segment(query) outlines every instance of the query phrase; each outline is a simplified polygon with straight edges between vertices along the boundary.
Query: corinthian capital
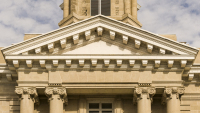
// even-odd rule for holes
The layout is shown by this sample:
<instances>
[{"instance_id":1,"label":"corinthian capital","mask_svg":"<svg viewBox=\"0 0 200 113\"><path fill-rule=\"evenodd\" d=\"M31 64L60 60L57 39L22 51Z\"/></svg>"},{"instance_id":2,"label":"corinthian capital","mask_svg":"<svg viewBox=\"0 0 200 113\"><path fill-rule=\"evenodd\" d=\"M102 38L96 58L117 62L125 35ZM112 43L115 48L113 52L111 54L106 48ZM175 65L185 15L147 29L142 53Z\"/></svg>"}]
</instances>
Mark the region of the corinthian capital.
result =
<instances>
[{"instance_id":1,"label":"corinthian capital","mask_svg":"<svg viewBox=\"0 0 200 113\"><path fill-rule=\"evenodd\" d=\"M176 94L176 98L179 99L180 96L184 94L184 89L185 91L184 87L168 87L170 88L166 88L164 89L163 98L163 103L164 103L167 101L165 100L172 99L172 95L175 94Z\"/></svg>"},{"instance_id":2,"label":"corinthian capital","mask_svg":"<svg viewBox=\"0 0 200 113\"><path fill-rule=\"evenodd\" d=\"M22 99L22 95L28 95L29 97L29 99L34 99L32 100L36 103L39 103L38 95L37 91L35 87L17 87L16 89L15 87L15 92L20 98L21 99Z\"/></svg>"},{"instance_id":3,"label":"corinthian capital","mask_svg":"<svg viewBox=\"0 0 200 113\"><path fill-rule=\"evenodd\" d=\"M53 97L53 95L59 95L59 98L57 99L62 99L63 103L67 103L67 97L66 88L62 87L46 87L45 92L46 96L50 99L49 100L55 99Z\"/></svg>"},{"instance_id":4,"label":"corinthian capital","mask_svg":"<svg viewBox=\"0 0 200 113\"><path fill-rule=\"evenodd\" d=\"M143 94L146 94L147 95L147 99L149 99L154 100L152 99L156 92L155 88L149 87L138 87L140 88L135 88L134 93L134 102L136 102L138 100L143 98Z\"/></svg>"}]
</instances>

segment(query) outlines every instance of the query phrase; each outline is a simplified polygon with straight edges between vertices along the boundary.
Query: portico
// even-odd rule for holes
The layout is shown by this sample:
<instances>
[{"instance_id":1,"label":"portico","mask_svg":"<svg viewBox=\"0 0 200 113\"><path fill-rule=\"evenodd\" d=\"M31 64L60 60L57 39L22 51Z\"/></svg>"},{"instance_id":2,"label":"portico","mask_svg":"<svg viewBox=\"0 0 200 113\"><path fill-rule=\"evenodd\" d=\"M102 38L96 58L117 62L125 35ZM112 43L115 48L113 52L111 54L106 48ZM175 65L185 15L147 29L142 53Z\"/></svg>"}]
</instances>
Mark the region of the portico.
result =
<instances>
[{"instance_id":1,"label":"portico","mask_svg":"<svg viewBox=\"0 0 200 113\"><path fill-rule=\"evenodd\" d=\"M10 113L184 113L189 113L192 111L199 111L197 107L189 107L198 105L199 94L198 79L200 72L199 49L177 41L175 35L160 35L141 29L142 25L137 19L137 12L141 7L136 0L64 0L60 6L64 13L63 19L59 24L60 28L44 34L26 34L22 42L3 48L0 57L4 60L4 64L0 64L0 73L2 77L0 81L5 87L0 86L0 107L2 106L2 113L10 111Z\"/></svg>"}]
</instances>

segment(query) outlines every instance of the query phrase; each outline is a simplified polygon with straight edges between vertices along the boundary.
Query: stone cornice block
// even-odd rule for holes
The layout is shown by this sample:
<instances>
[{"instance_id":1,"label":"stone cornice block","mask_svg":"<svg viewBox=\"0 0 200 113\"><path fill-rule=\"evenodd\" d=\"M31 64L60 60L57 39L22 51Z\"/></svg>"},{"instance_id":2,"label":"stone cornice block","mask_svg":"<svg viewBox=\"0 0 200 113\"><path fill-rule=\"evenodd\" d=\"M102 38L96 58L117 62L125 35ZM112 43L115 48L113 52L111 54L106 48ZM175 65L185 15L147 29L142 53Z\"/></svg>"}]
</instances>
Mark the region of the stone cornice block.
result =
<instances>
[{"instance_id":1,"label":"stone cornice block","mask_svg":"<svg viewBox=\"0 0 200 113\"><path fill-rule=\"evenodd\" d=\"M41 47L39 47L35 49L35 53L37 54L41 53Z\"/></svg>"},{"instance_id":2,"label":"stone cornice block","mask_svg":"<svg viewBox=\"0 0 200 113\"><path fill-rule=\"evenodd\" d=\"M71 60L66 60L66 64L67 66L71 66Z\"/></svg>"},{"instance_id":3,"label":"stone cornice block","mask_svg":"<svg viewBox=\"0 0 200 113\"><path fill-rule=\"evenodd\" d=\"M194 77L194 74L192 73L191 72L188 76L188 80L192 81Z\"/></svg>"},{"instance_id":4,"label":"stone cornice block","mask_svg":"<svg viewBox=\"0 0 200 113\"><path fill-rule=\"evenodd\" d=\"M187 62L187 60L181 60L181 66L182 68L186 66Z\"/></svg>"},{"instance_id":5,"label":"stone cornice block","mask_svg":"<svg viewBox=\"0 0 200 113\"><path fill-rule=\"evenodd\" d=\"M139 40L135 40L135 47L139 49L141 44L141 41Z\"/></svg>"},{"instance_id":6,"label":"stone cornice block","mask_svg":"<svg viewBox=\"0 0 200 113\"><path fill-rule=\"evenodd\" d=\"M113 40L115 40L115 32L114 31L110 31L110 38Z\"/></svg>"},{"instance_id":7,"label":"stone cornice block","mask_svg":"<svg viewBox=\"0 0 200 113\"><path fill-rule=\"evenodd\" d=\"M101 27L97 27L97 30L98 36L102 36L103 32L103 28Z\"/></svg>"},{"instance_id":8,"label":"stone cornice block","mask_svg":"<svg viewBox=\"0 0 200 113\"><path fill-rule=\"evenodd\" d=\"M13 60L13 63L14 67L19 67L19 61L17 60Z\"/></svg>"},{"instance_id":9,"label":"stone cornice block","mask_svg":"<svg viewBox=\"0 0 200 113\"><path fill-rule=\"evenodd\" d=\"M166 52L166 50L161 48L160 47L160 51L158 51L162 54L165 54Z\"/></svg>"},{"instance_id":10,"label":"stone cornice block","mask_svg":"<svg viewBox=\"0 0 200 113\"><path fill-rule=\"evenodd\" d=\"M57 60L53 60L52 63L53 61L53 65L57 67L58 66L58 62L60 61Z\"/></svg>"},{"instance_id":11,"label":"stone cornice block","mask_svg":"<svg viewBox=\"0 0 200 113\"><path fill-rule=\"evenodd\" d=\"M85 32L86 41L87 40L89 40L91 36L91 30L89 30Z\"/></svg>"},{"instance_id":12,"label":"stone cornice block","mask_svg":"<svg viewBox=\"0 0 200 113\"><path fill-rule=\"evenodd\" d=\"M50 43L49 45L48 43L48 48L50 53L54 51L54 43Z\"/></svg>"},{"instance_id":13,"label":"stone cornice block","mask_svg":"<svg viewBox=\"0 0 200 113\"><path fill-rule=\"evenodd\" d=\"M26 60L27 67L30 67L28 68L32 67L32 60Z\"/></svg>"},{"instance_id":14,"label":"stone cornice block","mask_svg":"<svg viewBox=\"0 0 200 113\"><path fill-rule=\"evenodd\" d=\"M79 34L77 34L73 36L73 40L74 44L78 44L79 40Z\"/></svg>"},{"instance_id":15,"label":"stone cornice block","mask_svg":"<svg viewBox=\"0 0 200 113\"><path fill-rule=\"evenodd\" d=\"M148 60L142 60L142 66L147 66L148 62Z\"/></svg>"},{"instance_id":16,"label":"stone cornice block","mask_svg":"<svg viewBox=\"0 0 200 113\"><path fill-rule=\"evenodd\" d=\"M65 38L63 39L61 39L60 42L62 48L65 48L66 46L67 39Z\"/></svg>"},{"instance_id":17,"label":"stone cornice block","mask_svg":"<svg viewBox=\"0 0 200 113\"><path fill-rule=\"evenodd\" d=\"M168 67L171 68L173 66L174 62L174 60L168 60Z\"/></svg>"},{"instance_id":18,"label":"stone cornice block","mask_svg":"<svg viewBox=\"0 0 200 113\"><path fill-rule=\"evenodd\" d=\"M150 53L152 53L153 47L153 45L149 44L147 44L147 51Z\"/></svg>"},{"instance_id":19,"label":"stone cornice block","mask_svg":"<svg viewBox=\"0 0 200 113\"><path fill-rule=\"evenodd\" d=\"M155 60L155 67L158 68L160 66L161 60Z\"/></svg>"},{"instance_id":20,"label":"stone cornice block","mask_svg":"<svg viewBox=\"0 0 200 113\"><path fill-rule=\"evenodd\" d=\"M12 80L12 74L6 74L7 80L11 82Z\"/></svg>"},{"instance_id":21,"label":"stone cornice block","mask_svg":"<svg viewBox=\"0 0 200 113\"><path fill-rule=\"evenodd\" d=\"M117 64L117 66L121 66L122 64L122 60L116 60Z\"/></svg>"},{"instance_id":22,"label":"stone cornice block","mask_svg":"<svg viewBox=\"0 0 200 113\"><path fill-rule=\"evenodd\" d=\"M134 66L135 62L135 60L129 60L129 62L130 66Z\"/></svg>"},{"instance_id":23,"label":"stone cornice block","mask_svg":"<svg viewBox=\"0 0 200 113\"><path fill-rule=\"evenodd\" d=\"M79 62L79 66L84 66L85 60L84 59L80 59Z\"/></svg>"},{"instance_id":24,"label":"stone cornice block","mask_svg":"<svg viewBox=\"0 0 200 113\"><path fill-rule=\"evenodd\" d=\"M109 66L110 62L110 59L104 59L104 64L105 66Z\"/></svg>"},{"instance_id":25,"label":"stone cornice block","mask_svg":"<svg viewBox=\"0 0 200 113\"><path fill-rule=\"evenodd\" d=\"M126 44L128 43L128 38L129 40L128 36L123 35L122 39L123 37L123 43Z\"/></svg>"},{"instance_id":26,"label":"stone cornice block","mask_svg":"<svg viewBox=\"0 0 200 113\"><path fill-rule=\"evenodd\" d=\"M39 60L40 65L41 67L45 67L45 65L46 61L44 60Z\"/></svg>"},{"instance_id":27,"label":"stone cornice block","mask_svg":"<svg viewBox=\"0 0 200 113\"><path fill-rule=\"evenodd\" d=\"M92 65L92 66L96 66L97 65L97 61L99 60L95 59L91 59Z\"/></svg>"}]
</instances>

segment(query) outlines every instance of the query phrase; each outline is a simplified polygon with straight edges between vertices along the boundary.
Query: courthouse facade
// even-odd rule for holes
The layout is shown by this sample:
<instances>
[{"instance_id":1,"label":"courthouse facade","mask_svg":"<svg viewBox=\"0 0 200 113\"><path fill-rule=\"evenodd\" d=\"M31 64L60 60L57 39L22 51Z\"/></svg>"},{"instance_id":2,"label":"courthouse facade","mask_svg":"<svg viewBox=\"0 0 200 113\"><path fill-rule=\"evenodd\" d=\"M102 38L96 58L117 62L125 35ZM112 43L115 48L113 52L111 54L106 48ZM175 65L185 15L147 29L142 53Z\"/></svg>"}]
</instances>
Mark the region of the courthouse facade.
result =
<instances>
[{"instance_id":1,"label":"courthouse facade","mask_svg":"<svg viewBox=\"0 0 200 113\"><path fill-rule=\"evenodd\" d=\"M63 19L59 23L60 28L44 34L25 34L24 41L7 47L1 48L0 61L0 113L200 113L200 90L199 86L200 80L199 76L200 72L200 56L199 49L177 41L175 35L169 35L155 34L142 29L142 25L137 18L137 12L141 7L136 0L64 0L60 6L63 11Z\"/></svg>"}]
</instances>

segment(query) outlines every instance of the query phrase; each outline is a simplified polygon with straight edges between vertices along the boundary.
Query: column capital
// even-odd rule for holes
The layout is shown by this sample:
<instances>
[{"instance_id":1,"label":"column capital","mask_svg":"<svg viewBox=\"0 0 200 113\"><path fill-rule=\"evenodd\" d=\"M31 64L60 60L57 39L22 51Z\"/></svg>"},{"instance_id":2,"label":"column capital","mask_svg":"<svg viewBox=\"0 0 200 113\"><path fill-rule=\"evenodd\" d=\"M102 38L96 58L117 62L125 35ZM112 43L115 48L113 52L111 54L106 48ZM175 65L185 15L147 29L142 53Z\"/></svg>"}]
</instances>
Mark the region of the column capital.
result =
<instances>
[{"instance_id":1,"label":"column capital","mask_svg":"<svg viewBox=\"0 0 200 113\"><path fill-rule=\"evenodd\" d=\"M17 87L15 88L15 92L19 97L21 101L23 99L22 95L28 95L28 99L32 99L34 102L35 103L39 104L39 100L37 91L35 87Z\"/></svg>"},{"instance_id":2,"label":"column capital","mask_svg":"<svg viewBox=\"0 0 200 113\"><path fill-rule=\"evenodd\" d=\"M136 89L135 87L134 94L134 102L136 102L144 97L141 95L146 94L147 94L147 99L150 99L152 101L154 100L152 99L156 92L156 89L153 87L137 87Z\"/></svg>"},{"instance_id":3,"label":"column capital","mask_svg":"<svg viewBox=\"0 0 200 113\"><path fill-rule=\"evenodd\" d=\"M67 96L66 88L62 87L46 87L45 92L46 95L49 99L49 101L53 99L54 99L53 96L54 95L59 95L59 98L56 99L62 99L63 103L67 104L68 101Z\"/></svg>"},{"instance_id":4,"label":"column capital","mask_svg":"<svg viewBox=\"0 0 200 113\"><path fill-rule=\"evenodd\" d=\"M162 99L163 102L161 103L165 103L167 101L165 100L172 99L172 95L175 94L176 94L176 98L179 99L182 94L183 96L185 89L184 87L166 87L164 90L163 97L163 101Z\"/></svg>"}]
</instances>

